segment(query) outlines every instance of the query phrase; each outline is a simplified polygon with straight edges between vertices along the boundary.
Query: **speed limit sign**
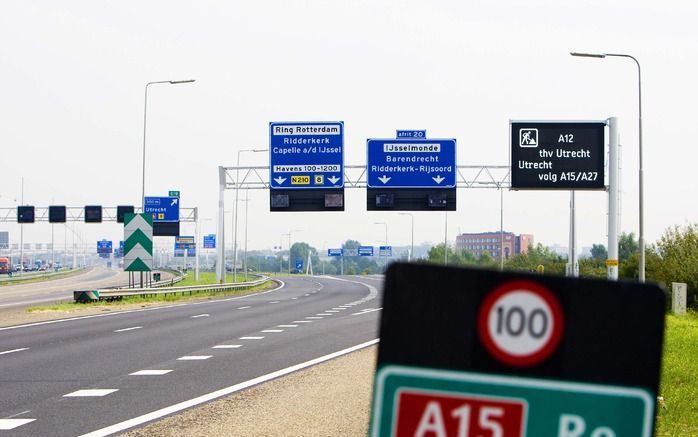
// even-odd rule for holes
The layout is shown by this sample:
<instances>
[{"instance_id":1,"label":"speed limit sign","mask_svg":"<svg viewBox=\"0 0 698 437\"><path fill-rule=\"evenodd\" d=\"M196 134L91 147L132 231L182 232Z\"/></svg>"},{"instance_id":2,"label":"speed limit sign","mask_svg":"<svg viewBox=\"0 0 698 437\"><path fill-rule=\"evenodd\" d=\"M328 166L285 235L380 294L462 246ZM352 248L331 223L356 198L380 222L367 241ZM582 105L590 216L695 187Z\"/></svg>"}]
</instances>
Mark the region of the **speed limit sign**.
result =
<instances>
[{"instance_id":1,"label":"speed limit sign","mask_svg":"<svg viewBox=\"0 0 698 437\"><path fill-rule=\"evenodd\" d=\"M487 296L479 310L478 327L480 338L487 351L501 362L517 367L534 365L549 357L554 351L560 342L564 328L564 317L558 300L550 291L533 281L518 280L504 283Z\"/></svg>"}]
</instances>

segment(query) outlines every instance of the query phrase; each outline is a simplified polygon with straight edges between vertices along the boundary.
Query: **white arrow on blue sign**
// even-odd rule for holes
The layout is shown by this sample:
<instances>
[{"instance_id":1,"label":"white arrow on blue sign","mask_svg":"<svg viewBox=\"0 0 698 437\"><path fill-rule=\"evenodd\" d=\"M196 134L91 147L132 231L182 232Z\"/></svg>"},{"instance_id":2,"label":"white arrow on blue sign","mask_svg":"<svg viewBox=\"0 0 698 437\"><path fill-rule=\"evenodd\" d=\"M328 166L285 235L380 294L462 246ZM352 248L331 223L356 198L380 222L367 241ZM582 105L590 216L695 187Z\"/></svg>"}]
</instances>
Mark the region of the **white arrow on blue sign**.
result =
<instances>
[{"instance_id":1,"label":"white arrow on blue sign","mask_svg":"<svg viewBox=\"0 0 698 437\"><path fill-rule=\"evenodd\" d=\"M272 189L316 189L343 188L344 184L343 176L344 172L344 127L343 122L271 122L270 127L270 184Z\"/></svg>"},{"instance_id":2,"label":"white arrow on blue sign","mask_svg":"<svg viewBox=\"0 0 698 437\"><path fill-rule=\"evenodd\" d=\"M456 161L456 139L419 139L368 139L367 144L367 183L369 188L455 188L457 168Z\"/></svg>"}]
</instances>

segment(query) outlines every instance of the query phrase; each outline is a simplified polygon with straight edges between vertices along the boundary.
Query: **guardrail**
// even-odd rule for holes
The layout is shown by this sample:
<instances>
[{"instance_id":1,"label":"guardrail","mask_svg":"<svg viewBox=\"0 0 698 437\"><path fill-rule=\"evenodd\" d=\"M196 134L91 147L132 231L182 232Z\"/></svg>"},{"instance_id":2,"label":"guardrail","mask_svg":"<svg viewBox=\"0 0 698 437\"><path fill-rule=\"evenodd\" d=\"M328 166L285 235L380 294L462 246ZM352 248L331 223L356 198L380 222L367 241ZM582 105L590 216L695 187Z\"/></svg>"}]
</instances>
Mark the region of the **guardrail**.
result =
<instances>
[{"instance_id":1,"label":"guardrail","mask_svg":"<svg viewBox=\"0 0 698 437\"><path fill-rule=\"evenodd\" d=\"M139 296L146 297L158 295L179 294L183 295L188 293L191 295L195 292L221 292L251 288L262 284L272 279L262 275L254 275L260 277L257 280L237 283L213 284L160 288L162 287L136 288L81 290L74 291L74 298L76 302L92 302L102 300L120 300L124 297L129 296Z\"/></svg>"}]
</instances>

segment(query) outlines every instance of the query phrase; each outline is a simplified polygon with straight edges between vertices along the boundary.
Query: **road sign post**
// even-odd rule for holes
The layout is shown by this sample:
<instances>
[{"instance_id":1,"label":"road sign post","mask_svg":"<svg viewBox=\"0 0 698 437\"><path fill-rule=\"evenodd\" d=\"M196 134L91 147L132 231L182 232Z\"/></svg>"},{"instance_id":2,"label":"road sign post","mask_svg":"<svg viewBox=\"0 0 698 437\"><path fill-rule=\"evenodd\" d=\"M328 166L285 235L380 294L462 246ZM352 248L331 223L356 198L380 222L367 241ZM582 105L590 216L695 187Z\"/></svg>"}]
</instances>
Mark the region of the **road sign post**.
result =
<instances>
[{"instance_id":1,"label":"road sign post","mask_svg":"<svg viewBox=\"0 0 698 437\"><path fill-rule=\"evenodd\" d=\"M124 271L141 273L141 287L143 287L143 272L148 272L152 271L153 259L153 229L152 214L146 213L138 214L126 213L124 216Z\"/></svg>"},{"instance_id":2,"label":"road sign post","mask_svg":"<svg viewBox=\"0 0 698 437\"><path fill-rule=\"evenodd\" d=\"M495 435L505 437L541 436L586 437L652 436L662 348L665 302L664 292L656 286L608 281L396 263L386 273L371 427L371 436L466 436Z\"/></svg>"}]
</instances>

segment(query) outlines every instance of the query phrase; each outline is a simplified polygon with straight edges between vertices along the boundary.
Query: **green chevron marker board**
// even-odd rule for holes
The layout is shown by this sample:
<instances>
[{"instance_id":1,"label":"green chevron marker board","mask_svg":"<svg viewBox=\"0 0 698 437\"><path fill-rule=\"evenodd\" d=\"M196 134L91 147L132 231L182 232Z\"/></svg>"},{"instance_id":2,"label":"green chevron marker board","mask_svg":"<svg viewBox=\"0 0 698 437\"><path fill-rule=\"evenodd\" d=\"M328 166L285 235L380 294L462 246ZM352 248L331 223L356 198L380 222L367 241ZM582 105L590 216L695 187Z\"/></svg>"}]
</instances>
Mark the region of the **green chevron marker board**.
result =
<instances>
[{"instance_id":1,"label":"green chevron marker board","mask_svg":"<svg viewBox=\"0 0 698 437\"><path fill-rule=\"evenodd\" d=\"M145 272L152 271L153 259L153 223L151 214L140 214L126 213L124 217L124 270L131 272Z\"/></svg>"}]
</instances>

